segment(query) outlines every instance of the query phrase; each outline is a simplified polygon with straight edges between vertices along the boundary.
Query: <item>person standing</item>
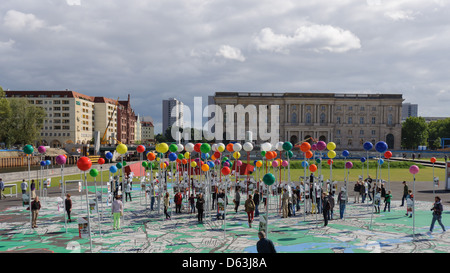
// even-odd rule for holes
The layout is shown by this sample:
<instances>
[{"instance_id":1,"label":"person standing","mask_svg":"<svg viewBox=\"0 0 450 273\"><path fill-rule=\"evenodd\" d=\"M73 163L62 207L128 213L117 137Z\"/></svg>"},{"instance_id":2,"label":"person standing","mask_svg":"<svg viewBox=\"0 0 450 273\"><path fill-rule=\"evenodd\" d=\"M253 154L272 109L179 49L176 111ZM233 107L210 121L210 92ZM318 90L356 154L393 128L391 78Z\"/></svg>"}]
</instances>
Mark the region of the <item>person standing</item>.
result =
<instances>
[{"instance_id":1,"label":"person standing","mask_svg":"<svg viewBox=\"0 0 450 273\"><path fill-rule=\"evenodd\" d=\"M300 186L297 186L295 191L296 197L297 195L296 211L299 211L300 210L301 194Z\"/></svg>"},{"instance_id":2,"label":"person standing","mask_svg":"<svg viewBox=\"0 0 450 273\"><path fill-rule=\"evenodd\" d=\"M132 201L131 194L131 189L132 189L131 185L129 181L129 179L126 180L128 180L126 185L125 188L125 198L127 203L128 201L128 196L130 200L130 202Z\"/></svg>"},{"instance_id":3,"label":"person standing","mask_svg":"<svg viewBox=\"0 0 450 273\"><path fill-rule=\"evenodd\" d=\"M240 194L238 189L236 188L235 196L234 200L235 206L235 212L237 213L240 202Z\"/></svg>"},{"instance_id":4,"label":"person standing","mask_svg":"<svg viewBox=\"0 0 450 273\"><path fill-rule=\"evenodd\" d=\"M322 192L322 200L323 206L322 211L324 219L324 226L327 226L329 217L329 213L331 208L331 205L329 201L328 195L324 192L323 194Z\"/></svg>"},{"instance_id":5,"label":"person standing","mask_svg":"<svg viewBox=\"0 0 450 273\"><path fill-rule=\"evenodd\" d=\"M169 214L168 215L168 210L170 205L170 201L169 192L166 192L166 194L164 198L164 213L166 217L166 221L168 219L170 220L171 218Z\"/></svg>"},{"instance_id":6,"label":"person standing","mask_svg":"<svg viewBox=\"0 0 450 273\"><path fill-rule=\"evenodd\" d=\"M441 218L442 217L443 205L441 204L441 200L439 196L436 196L435 199L435 203L433 204L433 208L431 209L433 217L431 224L430 229L428 233L429 235L433 231L434 225L437 220L444 233L446 231L445 227L442 223Z\"/></svg>"},{"instance_id":7,"label":"person standing","mask_svg":"<svg viewBox=\"0 0 450 273\"><path fill-rule=\"evenodd\" d=\"M1 177L0 179L0 201L2 198L4 189L5 189L4 183ZM6 199L6 196L5 197Z\"/></svg>"},{"instance_id":8,"label":"person standing","mask_svg":"<svg viewBox=\"0 0 450 273\"><path fill-rule=\"evenodd\" d=\"M332 194L328 194L328 199L330 204L330 208L329 212L328 217L329 220L333 220L333 214L334 210L335 202L334 196Z\"/></svg>"},{"instance_id":9,"label":"person standing","mask_svg":"<svg viewBox=\"0 0 450 273\"><path fill-rule=\"evenodd\" d=\"M189 198L190 209L190 213L195 213L195 199L194 194L190 194L192 195Z\"/></svg>"},{"instance_id":10,"label":"person standing","mask_svg":"<svg viewBox=\"0 0 450 273\"><path fill-rule=\"evenodd\" d=\"M408 190L408 194L406 198L407 210L406 216L409 216L409 218L412 218L414 202L413 199L414 197L412 193L412 190Z\"/></svg>"},{"instance_id":11,"label":"person standing","mask_svg":"<svg viewBox=\"0 0 450 273\"><path fill-rule=\"evenodd\" d=\"M360 192L361 186L360 181L357 181L354 187L354 203L359 203Z\"/></svg>"},{"instance_id":12,"label":"person standing","mask_svg":"<svg viewBox=\"0 0 450 273\"><path fill-rule=\"evenodd\" d=\"M360 181L360 191L359 191L361 198L361 203L364 204L366 196L366 187L365 185L366 183L362 181Z\"/></svg>"},{"instance_id":13,"label":"person standing","mask_svg":"<svg viewBox=\"0 0 450 273\"><path fill-rule=\"evenodd\" d=\"M113 216L114 222L113 226L113 230L117 230L120 229L120 218L123 214L123 204L118 195L116 195L113 202L111 206L111 211Z\"/></svg>"},{"instance_id":14,"label":"person standing","mask_svg":"<svg viewBox=\"0 0 450 273\"><path fill-rule=\"evenodd\" d=\"M381 195L381 189L377 187L377 191L375 195L374 193L374 203L375 213L380 213L380 209Z\"/></svg>"},{"instance_id":15,"label":"person standing","mask_svg":"<svg viewBox=\"0 0 450 273\"><path fill-rule=\"evenodd\" d=\"M296 194L295 190L294 190L291 196L292 196L291 199L292 200L291 207L292 215L295 216L296 214L297 207L297 203L299 202L297 198L297 194Z\"/></svg>"},{"instance_id":16,"label":"person standing","mask_svg":"<svg viewBox=\"0 0 450 273\"><path fill-rule=\"evenodd\" d=\"M255 204L252 198L252 194L248 195L248 199L246 201L244 207L245 205L245 210L248 216L248 220L249 226L251 229L251 224L253 221L255 208Z\"/></svg>"},{"instance_id":17,"label":"person standing","mask_svg":"<svg viewBox=\"0 0 450 273\"><path fill-rule=\"evenodd\" d=\"M68 221L71 222L71 216L72 204L71 195L69 194L66 195L65 203L65 207L68 217Z\"/></svg>"},{"instance_id":18,"label":"person standing","mask_svg":"<svg viewBox=\"0 0 450 273\"><path fill-rule=\"evenodd\" d=\"M391 191L388 191L386 195L385 196L385 200L384 203L385 201L384 213L386 210L386 208L388 208L388 212L390 212L390 208L392 196Z\"/></svg>"},{"instance_id":19,"label":"person standing","mask_svg":"<svg viewBox=\"0 0 450 273\"><path fill-rule=\"evenodd\" d=\"M288 209L289 201L289 194L286 189L283 189L282 202L282 218L287 218L289 213L289 207Z\"/></svg>"},{"instance_id":20,"label":"person standing","mask_svg":"<svg viewBox=\"0 0 450 273\"><path fill-rule=\"evenodd\" d=\"M407 186L406 181L403 181L402 184L404 185L403 188L402 204L399 206L404 206L404 202L407 197L408 193L408 184Z\"/></svg>"},{"instance_id":21,"label":"person standing","mask_svg":"<svg viewBox=\"0 0 450 273\"><path fill-rule=\"evenodd\" d=\"M259 215L259 209L260 199L260 195L258 190L256 190L254 196L253 194L253 199L255 206L255 215L253 216L258 217Z\"/></svg>"},{"instance_id":22,"label":"person standing","mask_svg":"<svg viewBox=\"0 0 450 273\"><path fill-rule=\"evenodd\" d=\"M338 196L339 207L340 211L340 219L343 219L344 214L346 206L347 198L347 194L345 189L343 188L341 188L341 190Z\"/></svg>"},{"instance_id":23,"label":"person standing","mask_svg":"<svg viewBox=\"0 0 450 273\"><path fill-rule=\"evenodd\" d=\"M257 249L258 253L276 253L276 250L272 241L268 239L266 239L265 232L263 231L259 231L258 234L259 240L257 243Z\"/></svg>"},{"instance_id":24,"label":"person standing","mask_svg":"<svg viewBox=\"0 0 450 273\"><path fill-rule=\"evenodd\" d=\"M176 213L181 213L182 200L182 196L180 192L176 192L178 193L176 194L174 199L176 208Z\"/></svg>"},{"instance_id":25,"label":"person standing","mask_svg":"<svg viewBox=\"0 0 450 273\"><path fill-rule=\"evenodd\" d=\"M196 206L198 213L198 221L199 223L203 223L203 221L204 205L205 201L201 192L198 196L196 204Z\"/></svg>"},{"instance_id":26,"label":"person standing","mask_svg":"<svg viewBox=\"0 0 450 273\"><path fill-rule=\"evenodd\" d=\"M32 228L37 228L37 219L39 212L40 208L41 210L41 206L38 195L33 199L35 200L31 202L32 218Z\"/></svg>"},{"instance_id":27,"label":"person standing","mask_svg":"<svg viewBox=\"0 0 450 273\"><path fill-rule=\"evenodd\" d=\"M21 186L22 194L26 194L28 188L28 184L25 180L24 178L21 184Z\"/></svg>"},{"instance_id":28,"label":"person standing","mask_svg":"<svg viewBox=\"0 0 450 273\"><path fill-rule=\"evenodd\" d=\"M34 198L36 197L35 189L36 189L34 180L33 179L30 186L31 194L31 198L35 199Z\"/></svg>"}]
</instances>

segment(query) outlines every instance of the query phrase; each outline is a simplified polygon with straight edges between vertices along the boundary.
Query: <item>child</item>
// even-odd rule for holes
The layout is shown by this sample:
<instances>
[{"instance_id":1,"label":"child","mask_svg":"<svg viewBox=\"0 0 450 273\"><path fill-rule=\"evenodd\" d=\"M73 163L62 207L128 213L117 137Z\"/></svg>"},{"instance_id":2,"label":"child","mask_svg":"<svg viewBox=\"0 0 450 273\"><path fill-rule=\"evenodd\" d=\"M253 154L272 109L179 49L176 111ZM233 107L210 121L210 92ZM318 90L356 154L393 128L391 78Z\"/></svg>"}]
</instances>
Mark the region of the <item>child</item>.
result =
<instances>
[{"instance_id":1,"label":"child","mask_svg":"<svg viewBox=\"0 0 450 273\"><path fill-rule=\"evenodd\" d=\"M385 195L385 199L384 201L385 203L384 212L386 211L386 207L388 208L388 212L390 212L390 208L391 200L392 196L391 191L387 191L389 192Z\"/></svg>"},{"instance_id":2,"label":"child","mask_svg":"<svg viewBox=\"0 0 450 273\"><path fill-rule=\"evenodd\" d=\"M381 189L379 188L377 188L377 192L374 197L374 201L375 213L380 213L380 209L381 195Z\"/></svg>"},{"instance_id":3,"label":"child","mask_svg":"<svg viewBox=\"0 0 450 273\"><path fill-rule=\"evenodd\" d=\"M413 204L413 199L414 197L412 193L412 190L408 190L408 194L406 198L407 207L407 211L406 216L410 216L408 217L412 218Z\"/></svg>"}]
</instances>

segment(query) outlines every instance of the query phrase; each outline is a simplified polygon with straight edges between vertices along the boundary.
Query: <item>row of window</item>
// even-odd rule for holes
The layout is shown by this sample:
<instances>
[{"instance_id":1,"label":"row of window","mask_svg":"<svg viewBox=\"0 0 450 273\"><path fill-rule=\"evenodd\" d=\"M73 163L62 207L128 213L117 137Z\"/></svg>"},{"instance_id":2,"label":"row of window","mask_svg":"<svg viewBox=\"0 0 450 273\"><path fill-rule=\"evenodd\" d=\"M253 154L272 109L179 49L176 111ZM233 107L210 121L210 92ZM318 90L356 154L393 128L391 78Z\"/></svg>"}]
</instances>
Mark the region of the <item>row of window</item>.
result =
<instances>
[{"instance_id":1,"label":"row of window","mask_svg":"<svg viewBox=\"0 0 450 273\"><path fill-rule=\"evenodd\" d=\"M70 133L41 133L41 136L70 136Z\"/></svg>"},{"instance_id":2,"label":"row of window","mask_svg":"<svg viewBox=\"0 0 450 273\"><path fill-rule=\"evenodd\" d=\"M353 141L353 139L349 138L347 141L347 147L351 146L358 143L356 142L358 141ZM337 138L338 139L334 139L336 140L334 141L336 145L341 145L342 143L341 144L341 139ZM363 145L364 142L365 144L365 140L361 138L358 145ZM375 139L372 139L371 142L374 146L376 142Z\"/></svg>"},{"instance_id":3,"label":"row of window","mask_svg":"<svg viewBox=\"0 0 450 273\"><path fill-rule=\"evenodd\" d=\"M307 124L311 124L312 122L312 115L309 113L307 113L305 119L305 123ZM325 124L326 122L326 116L323 112L320 116L319 124ZM296 123L298 122L297 115L296 113L292 113L291 116L291 123ZM389 113L387 122L388 126L393 124L393 115ZM347 122L347 124L353 124L353 117L348 117ZM359 124L365 124L365 119L364 117L360 117ZM341 117L336 117L336 124L341 124ZM372 117L371 120L371 124L376 124L376 117Z\"/></svg>"},{"instance_id":4,"label":"row of window","mask_svg":"<svg viewBox=\"0 0 450 273\"><path fill-rule=\"evenodd\" d=\"M341 135L341 130L339 129L336 130L336 135L339 135L337 136ZM374 136L376 135L376 130L371 130L371 135ZM353 135L353 131L352 130L348 130L348 134L347 132L348 135ZM364 130L360 130L360 135L364 135L365 133L365 131Z\"/></svg>"}]
</instances>

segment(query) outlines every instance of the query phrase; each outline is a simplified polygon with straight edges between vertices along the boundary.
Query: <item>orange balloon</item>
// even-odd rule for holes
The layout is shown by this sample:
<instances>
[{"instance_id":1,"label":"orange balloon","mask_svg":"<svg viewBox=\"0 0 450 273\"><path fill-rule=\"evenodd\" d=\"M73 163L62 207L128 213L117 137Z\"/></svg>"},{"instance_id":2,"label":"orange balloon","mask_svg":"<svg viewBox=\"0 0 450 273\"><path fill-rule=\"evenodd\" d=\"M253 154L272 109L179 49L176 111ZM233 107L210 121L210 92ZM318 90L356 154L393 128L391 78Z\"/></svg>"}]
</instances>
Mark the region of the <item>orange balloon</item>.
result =
<instances>
[{"instance_id":1,"label":"orange balloon","mask_svg":"<svg viewBox=\"0 0 450 273\"><path fill-rule=\"evenodd\" d=\"M277 152L276 151L272 151L273 157L271 158L276 158L277 156Z\"/></svg>"},{"instance_id":2,"label":"orange balloon","mask_svg":"<svg viewBox=\"0 0 450 273\"><path fill-rule=\"evenodd\" d=\"M315 164L311 164L309 167L309 170L312 172L316 172L317 170L317 166Z\"/></svg>"},{"instance_id":3,"label":"orange balloon","mask_svg":"<svg viewBox=\"0 0 450 273\"><path fill-rule=\"evenodd\" d=\"M187 160L185 159L183 159L182 162L183 165L187 164Z\"/></svg>"},{"instance_id":4,"label":"orange balloon","mask_svg":"<svg viewBox=\"0 0 450 273\"><path fill-rule=\"evenodd\" d=\"M307 142L303 142L300 146L300 150L303 152L306 152L310 150L311 149L311 145Z\"/></svg>"},{"instance_id":5,"label":"orange balloon","mask_svg":"<svg viewBox=\"0 0 450 273\"><path fill-rule=\"evenodd\" d=\"M166 165L163 161L160 165L160 166L162 169L166 168Z\"/></svg>"},{"instance_id":6,"label":"orange balloon","mask_svg":"<svg viewBox=\"0 0 450 273\"><path fill-rule=\"evenodd\" d=\"M217 158L213 155L215 154L211 155L211 160L215 160Z\"/></svg>"},{"instance_id":7,"label":"orange balloon","mask_svg":"<svg viewBox=\"0 0 450 273\"><path fill-rule=\"evenodd\" d=\"M151 152L150 151L147 155L147 159L151 161L155 160L156 158L155 154Z\"/></svg>"},{"instance_id":8,"label":"orange balloon","mask_svg":"<svg viewBox=\"0 0 450 273\"><path fill-rule=\"evenodd\" d=\"M231 143L229 143L226 147L227 151L232 152L234 152L233 146L235 146Z\"/></svg>"},{"instance_id":9,"label":"orange balloon","mask_svg":"<svg viewBox=\"0 0 450 273\"><path fill-rule=\"evenodd\" d=\"M176 161L178 164L181 163L181 160L177 158Z\"/></svg>"},{"instance_id":10,"label":"orange balloon","mask_svg":"<svg viewBox=\"0 0 450 273\"><path fill-rule=\"evenodd\" d=\"M309 151L308 150L305 154L306 158L308 158L308 159L313 157L313 152Z\"/></svg>"}]
</instances>

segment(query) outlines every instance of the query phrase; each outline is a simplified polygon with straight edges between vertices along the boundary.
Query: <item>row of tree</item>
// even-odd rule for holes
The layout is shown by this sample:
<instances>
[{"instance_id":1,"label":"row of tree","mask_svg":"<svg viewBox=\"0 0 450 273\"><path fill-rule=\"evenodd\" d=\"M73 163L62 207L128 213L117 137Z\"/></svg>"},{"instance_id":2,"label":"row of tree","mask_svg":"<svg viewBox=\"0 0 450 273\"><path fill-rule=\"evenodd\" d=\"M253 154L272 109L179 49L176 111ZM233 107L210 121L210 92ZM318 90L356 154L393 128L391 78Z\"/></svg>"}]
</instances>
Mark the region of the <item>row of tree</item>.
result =
<instances>
[{"instance_id":1,"label":"row of tree","mask_svg":"<svg viewBox=\"0 0 450 273\"><path fill-rule=\"evenodd\" d=\"M41 107L30 104L28 100L24 98L6 98L5 93L0 86L0 143L3 143L8 148L15 145L23 145L33 143L40 139L40 133L42 129L46 115L45 110Z\"/></svg>"},{"instance_id":2,"label":"row of tree","mask_svg":"<svg viewBox=\"0 0 450 273\"><path fill-rule=\"evenodd\" d=\"M450 138L450 118L434 121L427 123L423 117L409 117L402 125L402 148L409 149L417 149L417 147L423 145L428 147L428 149L439 149L445 147L441 147L441 138Z\"/></svg>"}]
</instances>

